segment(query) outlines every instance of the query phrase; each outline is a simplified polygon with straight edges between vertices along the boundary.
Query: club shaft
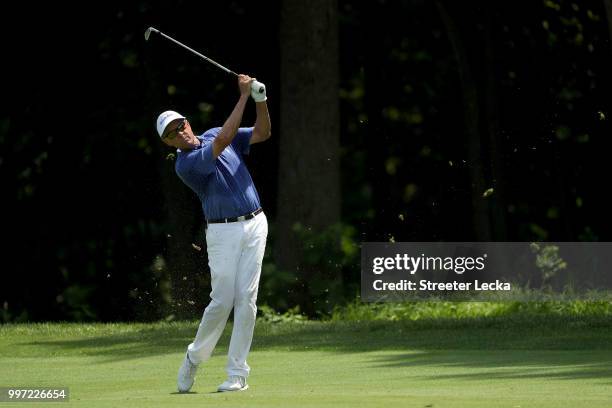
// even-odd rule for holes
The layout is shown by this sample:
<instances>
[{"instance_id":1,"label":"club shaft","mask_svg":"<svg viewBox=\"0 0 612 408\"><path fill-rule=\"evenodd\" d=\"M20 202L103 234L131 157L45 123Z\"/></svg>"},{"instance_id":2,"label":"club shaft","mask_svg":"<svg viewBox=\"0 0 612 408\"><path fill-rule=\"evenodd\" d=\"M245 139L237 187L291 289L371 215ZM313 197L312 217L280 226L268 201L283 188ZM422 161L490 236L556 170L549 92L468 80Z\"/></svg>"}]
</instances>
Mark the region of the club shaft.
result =
<instances>
[{"instance_id":1,"label":"club shaft","mask_svg":"<svg viewBox=\"0 0 612 408\"><path fill-rule=\"evenodd\" d=\"M158 30L156 30L156 32L169 40L199 56L207 61L212 64L220 68L226 72L235 75L233 76L238 76L238 74L213 60L198 52L169 36Z\"/></svg>"}]
</instances>

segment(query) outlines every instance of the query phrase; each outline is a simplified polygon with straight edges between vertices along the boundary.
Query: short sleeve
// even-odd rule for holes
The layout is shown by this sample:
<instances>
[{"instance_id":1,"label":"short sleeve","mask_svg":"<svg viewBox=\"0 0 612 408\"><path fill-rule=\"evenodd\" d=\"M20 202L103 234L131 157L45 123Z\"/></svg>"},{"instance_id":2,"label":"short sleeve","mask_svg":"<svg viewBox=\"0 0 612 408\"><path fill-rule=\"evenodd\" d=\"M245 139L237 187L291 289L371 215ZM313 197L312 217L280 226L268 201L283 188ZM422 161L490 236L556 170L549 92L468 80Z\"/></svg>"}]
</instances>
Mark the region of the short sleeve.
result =
<instances>
[{"instance_id":1,"label":"short sleeve","mask_svg":"<svg viewBox=\"0 0 612 408\"><path fill-rule=\"evenodd\" d=\"M244 155L248 154L250 150L250 142L253 132L253 127L242 127L238 129L237 133L232 142L234 149Z\"/></svg>"}]
</instances>

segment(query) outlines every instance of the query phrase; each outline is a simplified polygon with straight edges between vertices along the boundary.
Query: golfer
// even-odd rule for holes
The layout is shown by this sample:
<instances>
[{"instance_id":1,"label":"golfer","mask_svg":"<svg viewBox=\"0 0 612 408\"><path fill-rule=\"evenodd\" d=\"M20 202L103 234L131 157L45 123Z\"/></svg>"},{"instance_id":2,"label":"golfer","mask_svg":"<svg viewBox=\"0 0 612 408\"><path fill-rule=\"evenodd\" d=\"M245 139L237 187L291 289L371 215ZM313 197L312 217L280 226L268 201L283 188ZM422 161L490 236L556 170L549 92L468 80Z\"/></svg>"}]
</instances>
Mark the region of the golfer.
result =
<instances>
[{"instance_id":1,"label":"golfer","mask_svg":"<svg viewBox=\"0 0 612 408\"><path fill-rule=\"evenodd\" d=\"M188 345L184 360L179 370L177 384L179 392L188 392L192 387L199 364L209 359L224 329L230 312L234 309L234 324L229 347L227 369L228 379L218 387L218 391L239 391L248 389L246 380L251 370L246 361L251 345L256 315L256 300L268 229L266 217L262 210L258 194L242 156L249 153L250 145L267 140L271 134L271 126L266 100L265 86L261 83L257 90L250 90L254 79L246 75L238 75L240 96L232 112L221 128L217 127L208 130L200 136L195 136L187 118L174 111L163 112L157 119L157 130L163 143L177 149L176 171L181 180L196 193L201 201L207 224L206 235L212 290L210 294L211 301L205 310L194 341ZM255 101L257 117L253 128L239 127L250 95Z\"/></svg>"}]
</instances>

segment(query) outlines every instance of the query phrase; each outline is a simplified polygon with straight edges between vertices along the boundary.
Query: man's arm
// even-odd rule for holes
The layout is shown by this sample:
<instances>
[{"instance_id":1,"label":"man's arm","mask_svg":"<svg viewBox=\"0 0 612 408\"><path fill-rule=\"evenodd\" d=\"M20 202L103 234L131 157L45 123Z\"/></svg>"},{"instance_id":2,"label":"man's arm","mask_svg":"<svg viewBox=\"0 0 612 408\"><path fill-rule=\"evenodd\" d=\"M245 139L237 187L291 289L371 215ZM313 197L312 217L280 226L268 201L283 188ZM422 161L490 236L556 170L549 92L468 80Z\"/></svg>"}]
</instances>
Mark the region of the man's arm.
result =
<instances>
[{"instance_id":1,"label":"man's arm","mask_svg":"<svg viewBox=\"0 0 612 408\"><path fill-rule=\"evenodd\" d=\"M256 114L257 114L252 136L250 140L250 144L262 142L270 138L271 134L271 123L266 101L256 102Z\"/></svg>"},{"instance_id":2,"label":"man's arm","mask_svg":"<svg viewBox=\"0 0 612 408\"><path fill-rule=\"evenodd\" d=\"M216 159L227 146L230 145L236 135L241 122L243 113L250 94L250 84L252 80L248 75L239 75L238 80L240 92L240 98L231 114L225 122L219 133L213 142L213 157Z\"/></svg>"}]
</instances>

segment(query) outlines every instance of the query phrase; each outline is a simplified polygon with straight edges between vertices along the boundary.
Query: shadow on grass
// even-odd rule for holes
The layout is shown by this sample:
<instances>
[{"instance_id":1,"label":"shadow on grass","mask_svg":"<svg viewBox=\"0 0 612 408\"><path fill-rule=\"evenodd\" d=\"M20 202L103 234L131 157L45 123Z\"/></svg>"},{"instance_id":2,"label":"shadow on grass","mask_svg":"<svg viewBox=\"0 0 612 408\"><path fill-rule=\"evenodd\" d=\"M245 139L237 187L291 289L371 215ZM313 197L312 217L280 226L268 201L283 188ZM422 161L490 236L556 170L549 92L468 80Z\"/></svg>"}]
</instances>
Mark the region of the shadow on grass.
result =
<instances>
[{"instance_id":1,"label":"shadow on grass","mask_svg":"<svg viewBox=\"0 0 612 408\"><path fill-rule=\"evenodd\" d=\"M405 367L424 368L429 366L450 369L457 368L458 373L422 377L426 379L435 381L449 379L454 381L469 380L490 380L497 379L502 380L528 378L566 379L570 380L594 378L599 378L608 383L612 383L612 357L607 353L577 350L572 352L539 350L535 351L513 350L503 350L484 353L480 351L456 351L407 353L390 356L382 356L369 360L375 367ZM467 374L465 368L471 369Z\"/></svg>"},{"instance_id":2,"label":"shadow on grass","mask_svg":"<svg viewBox=\"0 0 612 408\"><path fill-rule=\"evenodd\" d=\"M612 317L589 318L585 317L533 316L506 316L493 318L427 319L415 321L325 322L279 323L257 322L252 351L279 350L299 352L322 351L333 353L358 353L381 350L418 351L417 353L394 353L386 357L368 357L368 364L391 367L438 365L488 369L474 374L460 374L452 378L517 378L521 377L580 378L612 378ZM63 335L34 336L29 342L17 337L7 346L22 349L30 356L69 355L86 355L101 358L102 363L183 352L197 331L197 322L176 322L147 325L118 325L116 331L103 325L92 325L93 329L81 335L69 335L71 324ZM231 327L229 323L217 349L217 354L226 353ZM490 370L501 367L505 369L497 371ZM562 353L570 350L576 353Z\"/></svg>"}]
</instances>

